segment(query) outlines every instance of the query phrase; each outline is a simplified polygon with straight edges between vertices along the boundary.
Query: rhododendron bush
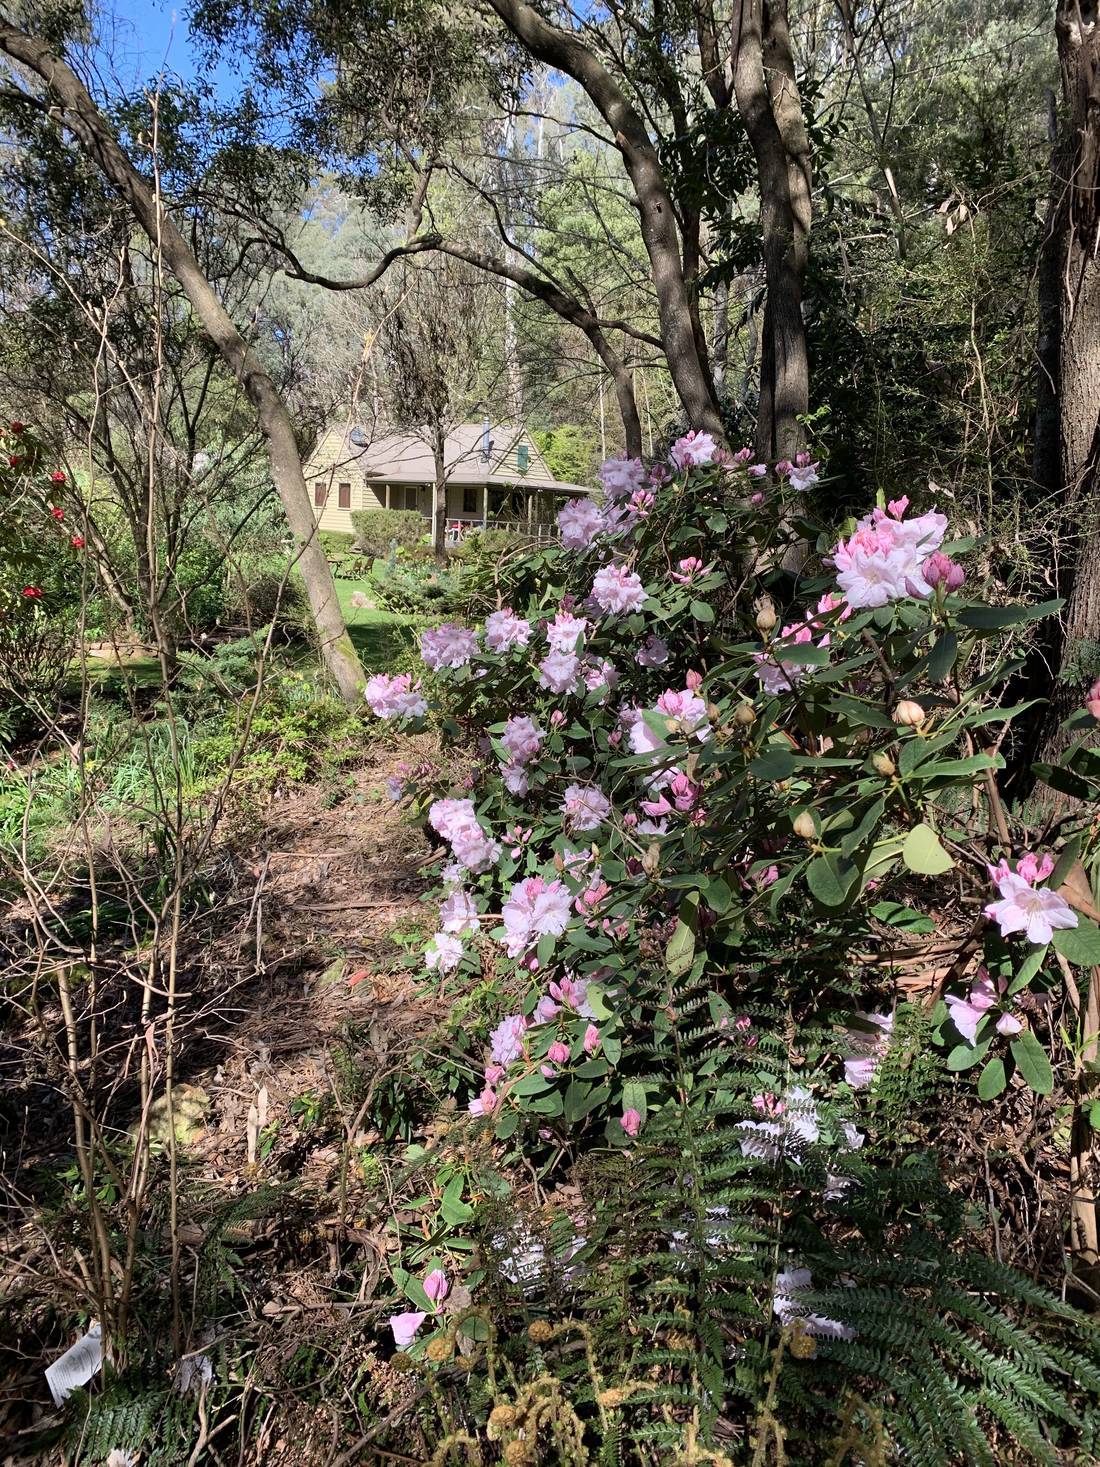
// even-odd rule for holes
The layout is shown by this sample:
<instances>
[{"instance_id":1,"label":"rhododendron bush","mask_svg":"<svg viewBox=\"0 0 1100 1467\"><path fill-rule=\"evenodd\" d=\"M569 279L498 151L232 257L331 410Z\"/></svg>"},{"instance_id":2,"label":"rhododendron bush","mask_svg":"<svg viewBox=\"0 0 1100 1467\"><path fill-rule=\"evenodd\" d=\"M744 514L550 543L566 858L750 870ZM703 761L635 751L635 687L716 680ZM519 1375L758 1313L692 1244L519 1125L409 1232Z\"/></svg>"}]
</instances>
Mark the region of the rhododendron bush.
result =
<instances>
[{"instance_id":1,"label":"rhododendron bush","mask_svg":"<svg viewBox=\"0 0 1100 1467\"><path fill-rule=\"evenodd\" d=\"M884 1202L906 1166L951 1188L949 1159L933 1160L897 1120L896 1097L953 1071L985 1101L1049 1092L1067 977L1100 960L1089 881L1098 839L1091 806L1047 828L1015 828L995 785L1014 718L1028 705L1005 706L1022 628L1053 608L987 605L963 568L968 550L937 503L870 504L860 520L830 531L808 521L804 493L818 480L818 463L759 465L697 433L678 441L666 463L614 460L602 469L602 496L561 510L561 543L508 569L502 601L482 625L446 624L423 633L423 678L374 682L367 695L376 714L413 729L429 703L442 713L444 734L470 755L458 788L421 771L393 792L439 839L437 929L421 960L445 991L490 979L497 1021L470 1053L470 1124L491 1128L500 1166L521 1157L546 1187L574 1175L583 1158L645 1160L714 1144L721 1164L675 1162L661 1245L735 1264L767 1249L772 1271L743 1268L703 1352L728 1361L731 1336L793 1329L805 1357L864 1372L888 1340L863 1308L864 1291L897 1285L896 1259L920 1254L932 1224L916 1197ZM565 1277L596 1274L619 1251L630 1204L583 1188ZM1083 696L1063 764L1042 774L1092 801L1100 790L1100 756L1089 747L1095 723ZM707 1386L719 1396L735 1388L726 1377Z\"/></svg>"}]
</instances>

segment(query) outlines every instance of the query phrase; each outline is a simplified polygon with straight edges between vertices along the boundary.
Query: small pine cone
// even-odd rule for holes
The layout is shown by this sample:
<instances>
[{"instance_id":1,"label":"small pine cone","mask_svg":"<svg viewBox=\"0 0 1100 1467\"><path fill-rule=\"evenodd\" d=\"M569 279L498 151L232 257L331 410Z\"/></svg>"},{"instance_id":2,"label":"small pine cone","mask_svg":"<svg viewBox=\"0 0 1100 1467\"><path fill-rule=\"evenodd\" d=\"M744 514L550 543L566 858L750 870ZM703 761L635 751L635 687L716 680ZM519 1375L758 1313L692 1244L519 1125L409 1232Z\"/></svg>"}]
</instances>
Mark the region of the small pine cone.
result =
<instances>
[{"instance_id":1,"label":"small pine cone","mask_svg":"<svg viewBox=\"0 0 1100 1467\"><path fill-rule=\"evenodd\" d=\"M535 1320L529 1325L527 1333L529 1338L533 1343L540 1344L548 1342L554 1336L552 1327L547 1320Z\"/></svg>"}]
</instances>

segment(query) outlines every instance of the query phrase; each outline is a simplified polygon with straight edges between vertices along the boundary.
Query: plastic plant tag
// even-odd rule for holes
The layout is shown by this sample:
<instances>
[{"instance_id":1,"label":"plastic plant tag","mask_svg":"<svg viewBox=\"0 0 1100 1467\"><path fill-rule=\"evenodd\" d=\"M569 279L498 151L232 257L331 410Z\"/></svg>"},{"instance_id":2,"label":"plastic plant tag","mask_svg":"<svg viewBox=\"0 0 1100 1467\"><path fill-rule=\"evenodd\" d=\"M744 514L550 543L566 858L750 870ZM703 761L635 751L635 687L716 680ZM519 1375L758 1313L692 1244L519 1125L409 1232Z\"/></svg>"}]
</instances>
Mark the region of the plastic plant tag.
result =
<instances>
[{"instance_id":1,"label":"plastic plant tag","mask_svg":"<svg viewBox=\"0 0 1100 1467\"><path fill-rule=\"evenodd\" d=\"M102 1362L102 1341L101 1328L98 1322L92 1322L87 1332L56 1360L44 1373L55 1405L60 1407L73 1391L83 1386L100 1370Z\"/></svg>"}]
</instances>

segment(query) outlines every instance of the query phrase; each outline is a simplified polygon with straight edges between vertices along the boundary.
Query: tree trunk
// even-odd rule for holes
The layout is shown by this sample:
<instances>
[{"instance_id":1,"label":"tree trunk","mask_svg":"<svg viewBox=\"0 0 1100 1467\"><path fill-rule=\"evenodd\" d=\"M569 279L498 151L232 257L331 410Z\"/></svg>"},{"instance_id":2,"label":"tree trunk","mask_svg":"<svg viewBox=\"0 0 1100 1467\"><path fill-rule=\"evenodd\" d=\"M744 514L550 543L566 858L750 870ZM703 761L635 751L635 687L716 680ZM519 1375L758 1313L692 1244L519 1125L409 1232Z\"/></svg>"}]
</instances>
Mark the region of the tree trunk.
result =
<instances>
[{"instance_id":1,"label":"tree trunk","mask_svg":"<svg viewBox=\"0 0 1100 1467\"><path fill-rule=\"evenodd\" d=\"M1056 758L1065 742L1058 725L1080 703L1083 684L1096 674L1097 645L1100 641L1100 264L1095 249L1100 216L1100 34L1096 5L1059 0L1055 21L1063 100L1060 139L1053 156L1051 228L1047 245L1059 284L1056 322L1043 322L1047 337L1040 354L1057 363L1055 378L1059 446L1057 491L1069 542L1055 570L1056 587L1065 600L1057 681L1052 691L1042 738L1042 758ZM1052 455L1041 439L1043 419L1037 421L1036 468L1049 474Z\"/></svg>"},{"instance_id":2,"label":"tree trunk","mask_svg":"<svg viewBox=\"0 0 1100 1467\"><path fill-rule=\"evenodd\" d=\"M699 355L672 200L663 176L659 159L644 122L602 63L575 34L551 24L526 0L488 0L493 10L534 57L572 77L582 86L612 132L636 196L642 234L657 299L662 339L672 381L691 425L724 439L724 431L706 364Z\"/></svg>"},{"instance_id":3,"label":"tree trunk","mask_svg":"<svg viewBox=\"0 0 1100 1467\"><path fill-rule=\"evenodd\" d=\"M134 169L99 110L75 73L38 40L0 20L0 49L35 72L44 81L63 108L63 121L126 202L149 239L183 289L200 320L256 410L261 429L268 440L272 477L297 546L297 560L317 628L322 656L347 706L360 704L365 674L347 632L328 563L318 538L292 422L276 386L236 328L178 228L168 216L149 183Z\"/></svg>"},{"instance_id":4,"label":"tree trunk","mask_svg":"<svg viewBox=\"0 0 1100 1467\"><path fill-rule=\"evenodd\" d=\"M437 425L433 430L432 437L433 462L434 468L432 529L433 549L437 560L444 561L446 553L446 516L447 486L445 456L445 436L441 427Z\"/></svg>"},{"instance_id":5,"label":"tree trunk","mask_svg":"<svg viewBox=\"0 0 1100 1467\"><path fill-rule=\"evenodd\" d=\"M762 337L756 452L761 460L791 459L803 444L802 418L809 410L809 378L805 328L802 313L803 285L808 257L811 208L809 147L796 84L788 29L786 0L739 0L735 12L733 71L735 96L757 164L766 291Z\"/></svg>"}]
</instances>

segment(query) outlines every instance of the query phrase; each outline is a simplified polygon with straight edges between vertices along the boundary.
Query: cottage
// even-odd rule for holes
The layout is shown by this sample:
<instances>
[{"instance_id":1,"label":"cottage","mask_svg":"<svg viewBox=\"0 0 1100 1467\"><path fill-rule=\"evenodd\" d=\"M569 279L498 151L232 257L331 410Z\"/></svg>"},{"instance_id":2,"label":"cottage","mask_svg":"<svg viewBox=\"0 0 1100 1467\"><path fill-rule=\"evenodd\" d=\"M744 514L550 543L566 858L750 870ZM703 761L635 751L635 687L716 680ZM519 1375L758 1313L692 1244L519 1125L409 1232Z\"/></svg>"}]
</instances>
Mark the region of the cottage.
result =
<instances>
[{"instance_id":1,"label":"cottage","mask_svg":"<svg viewBox=\"0 0 1100 1467\"><path fill-rule=\"evenodd\" d=\"M453 543L473 528L521 528L541 539L553 535L556 512L565 499L590 494L586 487L555 480L529 432L521 426L486 422L461 425L446 436L444 456L446 538ZM436 474L427 431L388 433L372 440L361 429L344 423L327 428L305 467L319 529L351 532L353 511L363 509L416 510L424 516L426 532L431 528Z\"/></svg>"}]
</instances>

